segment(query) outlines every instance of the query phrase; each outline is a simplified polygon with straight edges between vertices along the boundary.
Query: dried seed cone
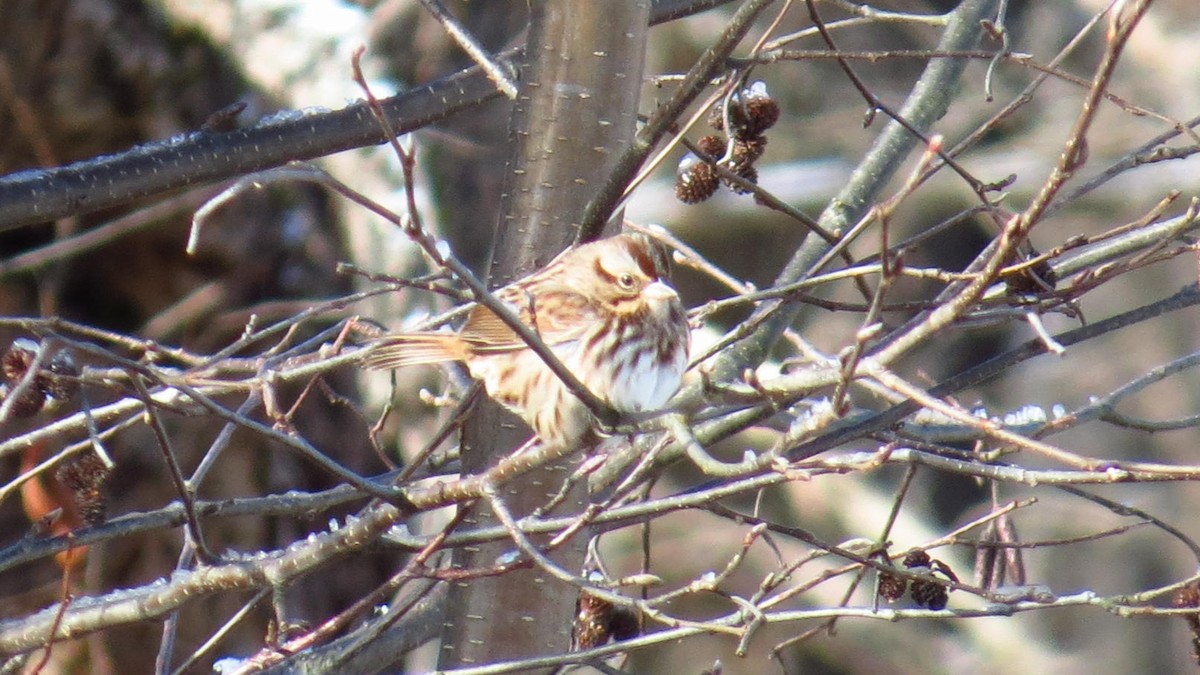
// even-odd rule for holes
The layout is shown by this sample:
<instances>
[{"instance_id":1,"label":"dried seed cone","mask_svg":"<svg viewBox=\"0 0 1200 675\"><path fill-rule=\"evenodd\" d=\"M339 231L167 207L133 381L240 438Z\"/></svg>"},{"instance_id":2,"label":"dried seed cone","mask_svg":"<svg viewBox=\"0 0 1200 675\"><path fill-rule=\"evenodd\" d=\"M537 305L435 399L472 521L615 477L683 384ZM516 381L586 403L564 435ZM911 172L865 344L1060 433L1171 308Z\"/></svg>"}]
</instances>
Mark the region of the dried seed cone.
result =
<instances>
[{"instance_id":1,"label":"dried seed cone","mask_svg":"<svg viewBox=\"0 0 1200 675\"><path fill-rule=\"evenodd\" d=\"M99 457L93 453L86 453L74 460L61 466L56 472L56 478L66 487L71 490L83 521L89 525L96 525L104 522L107 502L105 487L111 476L111 472Z\"/></svg>"},{"instance_id":2,"label":"dried seed cone","mask_svg":"<svg viewBox=\"0 0 1200 675\"><path fill-rule=\"evenodd\" d=\"M945 608L948 601L948 592L945 587L933 581L919 580L912 582L910 590L913 601L920 606L937 611Z\"/></svg>"},{"instance_id":3,"label":"dried seed cone","mask_svg":"<svg viewBox=\"0 0 1200 675\"><path fill-rule=\"evenodd\" d=\"M902 597L907 589L907 580L893 574L880 572L879 576L878 589L879 595L890 602L894 602Z\"/></svg>"},{"instance_id":4,"label":"dried seed cone","mask_svg":"<svg viewBox=\"0 0 1200 675\"><path fill-rule=\"evenodd\" d=\"M695 204L706 200L714 195L720 184L720 177L715 167L702 161L698 161L686 170L678 173L675 186L675 192L678 199L687 204Z\"/></svg>"},{"instance_id":5,"label":"dried seed cone","mask_svg":"<svg viewBox=\"0 0 1200 675\"><path fill-rule=\"evenodd\" d=\"M709 156L714 159L719 159L725 154L726 143L725 139L717 135L706 135L697 140L696 145L698 149Z\"/></svg>"},{"instance_id":6,"label":"dried seed cone","mask_svg":"<svg viewBox=\"0 0 1200 675\"><path fill-rule=\"evenodd\" d=\"M1193 582L1178 589L1171 600L1174 608L1200 608L1200 584ZM1196 615L1184 615L1183 617L1192 635L1193 658L1200 666L1200 614Z\"/></svg>"},{"instance_id":7,"label":"dried seed cone","mask_svg":"<svg viewBox=\"0 0 1200 675\"><path fill-rule=\"evenodd\" d=\"M622 641L634 638L641 634L641 626L638 614L630 608L621 606L614 606L610 618L609 625L611 637L615 641Z\"/></svg>"},{"instance_id":8,"label":"dried seed cone","mask_svg":"<svg viewBox=\"0 0 1200 675\"><path fill-rule=\"evenodd\" d=\"M932 559L929 554L923 550L915 550L907 553L902 563L905 567L910 569L918 567L930 567Z\"/></svg>"},{"instance_id":9,"label":"dried seed cone","mask_svg":"<svg viewBox=\"0 0 1200 675\"><path fill-rule=\"evenodd\" d=\"M20 382L36 358L37 348L36 344L26 339L18 339L13 342L0 358L0 367L6 380L13 384Z\"/></svg>"},{"instance_id":10,"label":"dried seed cone","mask_svg":"<svg viewBox=\"0 0 1200 675\"><path fill-rule=\"evenodd\" d=\"M732 168L738 176L751 183L757 185L758 179L758 170L753 166L748 164L746 165L737 165ZM736 193L741 194L749 194L753 191L729 180L724 180L727 186Z\"/></svg>"},{"instance_id":11,"label":"dried seed cone","mask_svg":"<svg viewBox=\"0 0 1200 675\"><path fill-rule=\"evenodd\" d=\"M771 97L764 94L747 97L744 102L745 112L745 122L736 130L738 138L748 138L759 136L768 129L775 125L780 117L781 112L778 103Z\"/></svg>"},{"instance_id":12,"label":"dried seed cone","mask_svg":"<svg viewBox=\"0 0 1200 675\"><path fill-rule=\"evenodd\" d=\"M1177 608L1200 608L1200 586L1194 582L1177 589L1172 600L1172 605Z\"/></svg>"},{"instance_id":13,"label":"dried seed cone","mask_svg":"<svg viewBox=\"0 0 1200 675\"><path fill-rule=\"evenodd\" d=\"M63 350L55 354L47 365L43 374L39 374L39 380L45 393L59 401L66 401L74 397L79 392L79 369L69 352Z\"/></svg>"},{"instance_id":14,"label":"dried seed cone","mask_svg":"<svg viewBox=\"0 0 1200 675\"><path fill-rule=\"evenodd\" d=\"M731 129L725 130L725 108L719 105L710 110L708 120L711 126L718 131L727 131L737 139L757 137L776 124L781 115L779 104L767 93L765 83L756 82L729 99L728 108L728 117Z\"/></svg>"},{"instance_id":15,"label":"dried seed cone","mask_svg":"<svg viewBox=\"0 0 1200 675\"><path fill-rule=\"evenodd\" d=\"M1006 291L1010 295L1037 295L1054 289L1057 282L1057 275L1053 268L1048 261L1042 260L1036 264L1017 273L1005 276Z\"/></svg>"},{"instance_id":16,"label":"dried seed cone","mask_svg":"<svg viewBox=\"0 0 1200 675\"><path fill-rule=\"evenodd\" d=\"M707 119L711 127L718 131L725 131L724 116L724 107L721 105L717 105L710 109ZM730 115L732 124L736 127L739 122L737 118L741 113L740 109L735 106L730 108Z\"/></svg>"},{"instance_id":17,"label":"dried seed cone","mask_svg":"<svg viewBox=\"0 0 1200 675\"><path fill-rule=\"evenodd\" d=\"M13 401L9 410L12 417L18 419L31 417L39 412L44 407L46 396L35 383L23 390L17 399ZM4 403L14 389L8 385L0 385L0 404Z\"/></svg>"},{"instance_id":18,"label":"dried seed cone","mask_svg":"<svg viewBox=\"0 0 1200 675\"><path fill-rule=\"evenodd\" d=\"M583 591L577 600L577 612L573 624L574 650L579 651L594 648L605 644L611 636L610 624L613 608L613 604Z\"/></svg>"},{"instance_id":19,"label":"dried seed cone","mask_svg":"<svg viewBox=\"0 0 1200 675\"><path fill-rule=\"evenodd\" d=\"M610 640L617 641L627 640L639 636L640 626L636 612L626 607L618 606L585 591L580 593L577 603L577 611L573 626L574 650L583 650L601 646Z\"/></svg>"},{"instance_id":20,"label":"dried seed cone","mask_svg":"<svg viewBox=\"0 0 1200 675\"><path fill-rule=\"evenodd\" d=\"M733 146L732 159L735 165L748 165L753 164L764 155L767 144L767 137L760 135L751 137L736 139Z\"/></svg>"},{"instance_id":21,"label":"dried seed cone","mask_svg":"<svg viewBox=\"0 0 1200 675\"><path fill-rule=\"evenodd\" d=\"M22 338L13 341L0 357L0 371L3 375L4 383L0 385L0 403L4 402L17 390L35 361L39 346L31 340ZM43 377L35 376L33 380L24 386L16 399L10 403L10 414L15 418L27 418L36 414L44 407L46 396Z\"/></svg>"}]
</instances>

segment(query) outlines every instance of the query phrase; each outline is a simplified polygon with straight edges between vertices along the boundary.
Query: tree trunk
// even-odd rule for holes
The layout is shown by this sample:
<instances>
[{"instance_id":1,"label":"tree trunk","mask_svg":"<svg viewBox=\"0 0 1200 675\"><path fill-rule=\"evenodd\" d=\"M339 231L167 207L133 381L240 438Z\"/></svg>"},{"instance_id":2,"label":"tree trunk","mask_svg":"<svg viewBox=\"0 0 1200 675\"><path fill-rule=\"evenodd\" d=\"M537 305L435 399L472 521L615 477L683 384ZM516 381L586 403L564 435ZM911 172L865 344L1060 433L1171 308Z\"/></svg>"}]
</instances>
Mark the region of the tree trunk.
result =
<instances>
[{"instance_id":1,"label":"tree trunk","mask_svg":"<svg viewBox=\"0 0 1200 675\"><path fill-rule=\"evenodd\" d=\"M491 283L499 287L545 264L572 240L594 187L608 175L614 159L630 143L634 133L649 16L649 2L594 3L587 0L548 0L531 3L531 28L511 128L511 155L492 260ZM467 581L452 590L442 654L442 667L512 659L568 650L577 589L536 568ZM462 444L464 473L480 472L524 441L531 432L513 416L486 400L466 427ZM557 491L578 460L574 457L524 476L506 486L501 496L517 517L530 513ZM459 568L489 567L515 546L509 541L456 552L454 564ZM579 573L586 541L578 536L552 557L568 571ZM558 508L559 513L578 512L587 496L579 491ZM470 517L476 523L490 522L495 517L480 505Z\"/></svg>"}]
</instances>

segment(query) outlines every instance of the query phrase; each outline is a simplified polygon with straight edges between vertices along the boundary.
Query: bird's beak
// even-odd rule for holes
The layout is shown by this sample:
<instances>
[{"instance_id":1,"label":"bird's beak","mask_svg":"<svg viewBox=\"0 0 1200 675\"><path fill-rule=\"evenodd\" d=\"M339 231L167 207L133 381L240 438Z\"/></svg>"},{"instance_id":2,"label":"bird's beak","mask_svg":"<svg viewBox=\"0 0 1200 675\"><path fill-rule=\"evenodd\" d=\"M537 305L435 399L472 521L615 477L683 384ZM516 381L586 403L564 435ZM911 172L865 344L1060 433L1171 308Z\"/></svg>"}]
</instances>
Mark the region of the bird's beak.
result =
<instances>
[{"instance_id":1,"label":"bird's beak","mask_svg":"<svg viewBox=\"0 0 1200 675\"><path fill-rule=\"evenodd\" d=\"M650 302L664 302L678 298L677 292L662 281L655 281L645 287L642 292L643 297Z\"/></svg>"}]
</instances>

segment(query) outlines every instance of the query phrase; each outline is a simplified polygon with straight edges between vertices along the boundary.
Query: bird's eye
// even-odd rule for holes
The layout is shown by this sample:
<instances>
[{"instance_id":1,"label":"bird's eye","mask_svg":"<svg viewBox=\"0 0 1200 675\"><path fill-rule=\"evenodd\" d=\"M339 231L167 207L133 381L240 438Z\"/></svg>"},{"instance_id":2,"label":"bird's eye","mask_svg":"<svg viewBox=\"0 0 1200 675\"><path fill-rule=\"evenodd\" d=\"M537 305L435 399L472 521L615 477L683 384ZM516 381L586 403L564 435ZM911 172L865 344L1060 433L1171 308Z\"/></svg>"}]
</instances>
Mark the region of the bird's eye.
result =
<instances>
[{"instance_id":1,"label":"bird's eye","mask_svg":"<svg viewBox=\"0 0 1200 675\"><path fill-rule=\"evenodd\" d=\"M617 280L618 285L625 290L632 290L636 285L636 279L633 274L626 273L620 275Z\"/></svg>"}]
</instances>

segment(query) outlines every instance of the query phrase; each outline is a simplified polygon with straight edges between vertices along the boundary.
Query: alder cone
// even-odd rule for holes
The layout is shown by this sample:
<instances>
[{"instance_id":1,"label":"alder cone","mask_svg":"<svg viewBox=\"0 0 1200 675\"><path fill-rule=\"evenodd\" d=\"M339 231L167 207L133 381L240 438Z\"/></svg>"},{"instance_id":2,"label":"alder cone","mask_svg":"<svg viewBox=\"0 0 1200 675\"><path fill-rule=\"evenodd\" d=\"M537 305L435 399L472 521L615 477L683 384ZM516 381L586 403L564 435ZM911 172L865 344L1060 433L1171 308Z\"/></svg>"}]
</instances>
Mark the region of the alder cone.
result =
<instances>
[{"instance_id":1,"label":"alder cone","mask_svg":"<svg viewBox=\"0 0 1200 675\"><path fill-rule=\"evenodd\" d=\"M720 176L715 167L712 165L697 159L693 156L694 162L689 162L685 165L681 164L680 169L676 179L675 190L677 198L684 203L691 204L702 202L713 196L720 185Z\"/></svg>"},{"instance_id":2,"label":"alder cone","mask_svg":"<svg viewBox=\"0 0 1200 675\"><path fill-rule=\"evenodd\" d=\"M545 343L558 358L591 392L621 414L660 410L680 386L688 362L689 334L686 314L676 291L668 284L666 249L644 235L626 233L565 251L541 270L495 292ZM388 369L408 365L462 361L473 377L482 381L489 395L525 419L543 444L565 449L578 445L594 428L593 416L525 342L489 309L477 304L457 333L431 332L403 333L386 336L363 359L369 368Z\"/></svg>"}]
</instances>

